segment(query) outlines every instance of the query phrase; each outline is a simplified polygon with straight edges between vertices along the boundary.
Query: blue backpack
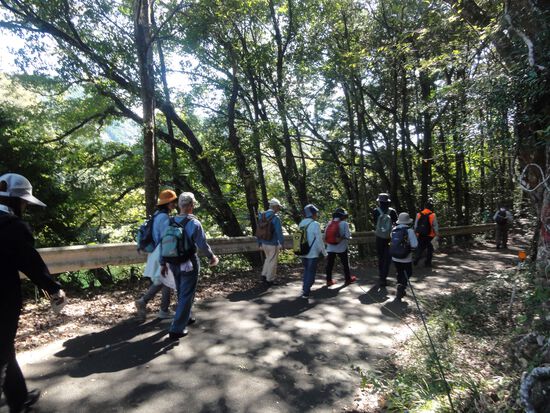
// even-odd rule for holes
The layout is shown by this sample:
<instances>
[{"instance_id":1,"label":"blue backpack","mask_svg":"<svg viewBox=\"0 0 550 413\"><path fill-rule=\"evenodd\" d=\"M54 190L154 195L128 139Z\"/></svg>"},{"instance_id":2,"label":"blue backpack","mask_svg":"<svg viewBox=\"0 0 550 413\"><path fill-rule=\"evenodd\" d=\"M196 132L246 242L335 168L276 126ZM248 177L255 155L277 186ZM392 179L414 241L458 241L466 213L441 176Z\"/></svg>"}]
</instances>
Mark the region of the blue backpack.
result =
<instances>
[{"instance_id":1,"label":"blue backpack","mask_svg":"<svg viewBox=\"0 0 550 413\"><path fill-rule=\"evenodd\" d=\"M395 258L401 259L405 258L410 254L411 250L407 227L403 227L394 229L391 234L390 249L390 255Z\"/></svg>"},{"instance_id":2,"label":"blue backpack","mask_svg":"<svg viewBox=\"0 0 550 413\"><path fill-rule=\"evenodd\" d=\"M153 224L155 216L158 214L158 210L144 222L138 229L136 236L137 250L149 253L153 252L156 246L154 242L153 235Z\"/></svg>"},{"instance_id":3,"label":"blue backpack","mask_svg":"<svg viewBox=\"0 0 550 413\"><path fill-rule=\"evenodd\" d=\"M170 222L163 235L161 241L160 254L165 262L176 264L185 262L191 258L196 252L196 246L185 230L186 225L194 218L187 217L179 224L174 218L170 218Z\"/></svg>"}]
</instances>

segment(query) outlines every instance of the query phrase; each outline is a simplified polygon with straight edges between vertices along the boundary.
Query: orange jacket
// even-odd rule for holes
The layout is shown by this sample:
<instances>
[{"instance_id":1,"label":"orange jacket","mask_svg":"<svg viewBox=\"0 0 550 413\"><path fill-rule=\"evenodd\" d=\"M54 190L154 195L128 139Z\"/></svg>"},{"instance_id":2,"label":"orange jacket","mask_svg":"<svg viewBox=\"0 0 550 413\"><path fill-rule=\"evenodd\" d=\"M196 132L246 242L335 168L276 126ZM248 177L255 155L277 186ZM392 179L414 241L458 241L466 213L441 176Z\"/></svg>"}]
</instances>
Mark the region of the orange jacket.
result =
<instances>
[{"instance_id":1,"label":"orange jacket","mask_svg":"<svg viewBox=\"0 0 550 413\"><path fill-rule=\"evenodd\" d=\"M434 222L436 218L435 213L427 208L426 208L418 213L417 214L416 219L414 227L416 231L416 229L419 218L420 219L421 215L425 215L430 214L428 218L430 223L430 231L429 236L433 238L437 235L436 229L437 230L438 230L437 225L437 220L435 224L434 223Z\"/></svg>"}]
</instances>

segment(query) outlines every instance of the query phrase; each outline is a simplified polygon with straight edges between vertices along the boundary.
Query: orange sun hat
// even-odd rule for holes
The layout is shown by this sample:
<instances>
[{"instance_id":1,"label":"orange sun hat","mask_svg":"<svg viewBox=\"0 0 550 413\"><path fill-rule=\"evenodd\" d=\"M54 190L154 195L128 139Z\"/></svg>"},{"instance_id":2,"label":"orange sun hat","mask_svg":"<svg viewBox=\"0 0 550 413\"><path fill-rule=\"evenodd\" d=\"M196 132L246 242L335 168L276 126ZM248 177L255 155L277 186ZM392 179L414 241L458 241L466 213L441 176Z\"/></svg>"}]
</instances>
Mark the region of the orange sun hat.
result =
<instances>
[{"instance_id":1,"label":"orange sun hat","mask_svg":"<svg viewBox=\"0 0 550 413\"><path fill-rule=\"evenodd\" d=\"M175 192L172 190L164 190L160 192L157 203L157 206L160 206L165 205L173 201L177 200L177 196Z\"/></svg>"}]
</instances>

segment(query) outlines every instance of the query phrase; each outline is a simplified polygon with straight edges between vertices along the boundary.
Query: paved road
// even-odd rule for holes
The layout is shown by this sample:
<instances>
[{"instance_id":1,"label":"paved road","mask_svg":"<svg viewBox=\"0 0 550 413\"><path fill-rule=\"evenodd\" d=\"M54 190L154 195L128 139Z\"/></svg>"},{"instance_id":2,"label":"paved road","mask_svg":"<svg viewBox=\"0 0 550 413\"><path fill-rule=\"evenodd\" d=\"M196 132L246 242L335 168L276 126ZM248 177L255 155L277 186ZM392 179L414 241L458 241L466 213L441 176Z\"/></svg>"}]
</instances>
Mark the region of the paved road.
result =
<instances>
[{"instance_id":1,"label":"paved road","mask_svg":"<svg viewBox=\"0 0 550 413\"><path fill-rule=\"evenodd\" d=\"M127 412L334 412L350 405L361 380L354 368L368 369L391 349L397 332L403 331L403 324L393 313L402 313L407 306L392 303L394 287L389 287L389 296L366 293L375 281L373 269L356 269L361 282L345 287L341 283L329 288L324 287L320 273L310 301L299 298L300 282L268 289L258 288L198 303L195 312L198 322L190 328L190 334L178 342L167 342L164 335L169 322L151 319L142 325L132 320L103 331L85 332L73 339L55 343L21 355L19 359L30 386L42 389L43 395L35 412L88 412L92 413ZM450 256L440 255L435 260L436 270L418 269L413 280L419 296L443 293L453 286L482 275L483 271L509 266L513 260L513 253L503 254L490 249L476 253L475 263L464 253Z\"/></svg>"}]
</instances>

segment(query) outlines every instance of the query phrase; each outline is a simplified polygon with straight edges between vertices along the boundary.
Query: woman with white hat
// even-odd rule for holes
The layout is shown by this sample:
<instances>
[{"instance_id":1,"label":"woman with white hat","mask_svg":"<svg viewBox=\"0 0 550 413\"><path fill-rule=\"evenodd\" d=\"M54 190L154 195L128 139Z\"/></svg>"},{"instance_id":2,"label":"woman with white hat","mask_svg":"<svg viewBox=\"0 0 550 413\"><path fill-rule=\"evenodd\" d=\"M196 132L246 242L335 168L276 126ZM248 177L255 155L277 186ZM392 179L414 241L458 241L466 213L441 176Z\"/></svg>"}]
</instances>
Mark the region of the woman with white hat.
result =
<instances>
[{"instance_id":1,"label":"woman with white hat","mask_svg":"<svg viewBox=\"0 0 550 413\"><path fill-rule=\"evenodd\" d=\"M413 250L417 248L418 242L415 232L410 226L413 221L407 212L400 213L395 228L391 231L390 252L392 259L397 271L397 291L395 301L400 301L406 294L406 289L409 279L412 275Z\"/></svg>"},{"instance_id":2,"label":"woman with white hat","mask_svg":"<svg viewBox=\"0 0 550 413\"><path fill-rule=\"evenodd\" d=\"M21 218L28 205L47 206L42 202L32 195L32 185L24 176L13 173L9 173L0 176L0 258L2 262L0 272L0 277L2 284L0 291L0 384L11 413L26 411L31 406L36 403L41 394L39 390L28 391L24 378L16 359L15 346L15 341L22 304L21 282L19 272L23 272L33 283L50 294L53 310L60 310L65 303L65 295L59 284L52 279L46 265L37 251L34 247L34 238L29 227Z\"/></svg>"}]
</instances>

